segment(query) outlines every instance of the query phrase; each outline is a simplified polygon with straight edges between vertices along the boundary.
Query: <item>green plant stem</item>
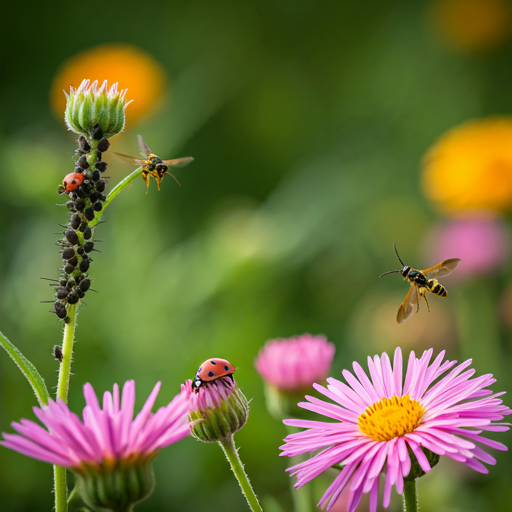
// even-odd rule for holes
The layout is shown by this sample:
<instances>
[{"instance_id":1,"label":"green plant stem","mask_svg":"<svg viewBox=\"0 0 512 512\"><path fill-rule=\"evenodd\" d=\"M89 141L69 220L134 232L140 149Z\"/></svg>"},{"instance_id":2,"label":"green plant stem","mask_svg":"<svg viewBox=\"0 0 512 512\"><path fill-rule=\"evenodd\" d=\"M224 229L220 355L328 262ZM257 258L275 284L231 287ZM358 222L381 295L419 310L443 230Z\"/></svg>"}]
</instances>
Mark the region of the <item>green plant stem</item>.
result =
<instances>
[{"instance_id":1,"label":"green plant stem","mask_svg":"<svg viewBox=\"0 0 512 512\"><path fill-rule=\"evenodd\" d=\"M294 512L310 512L316 509L313 499L310 485L305 485L298 489L295 488L293 484L294 479L290 478L289 480L290 484L290 490L294 508ZM302 454L290 458L289 467L296 465L305 461L309 456ZM287 426L288 434L293 434L301 430L293 427Z\"/></svg>"},{"instance_id":2,"label":"green plant stem","mask_svg":"<svg viewBox=\"0 0 512 512\"><path fill-rule=\"evenodd\" d=\"M66 468L59 466L55 465L53 466L54 472L54 478L55 508L55 512L67 512L67 483Z\"/></svg>"},{"instance_id":3,"label":"green plant stem","mask_svg":"<svg viewBox=\"0 0 512 512\"><path fill-rule=\"evenodd\" d=\"M263 512L257 498L251 485L248 477L244 470L243 466L234 443L233 435L229 435L228 437L218 441L222 448L241 487L242 492L246 498L250 508L254 512Z\"/></svg>"},{"instance_id":4,"label":"green plant stem","mask_svg":"<svg viewBox=\"0 0 512 512\"><path fill-rule=\"evenodd\" d=\"M70 323L65 324L64 331L62 349L62 360L60 365L57 390L57 397L67 403L68 397L69 383L70 377L74 336L78 312L78 304L69 305L68 311L68 315L70 318Z\"/></svg>"},{"instance_id":5,"label":"green plant stem","mask_svg":"<svg viewBox=\"0 0 512 512\"><path fill-rule=\"evenodd\" d=\"M75 329L78 313L78 304L69 306L68 313L71 322L65 324L62 347L62 360L60 364L57 391L57 397L67 403L71 369L72 355ZM55 512L67 512L67 492L66 469L60 466L54 465L54 478L55 500Z\"/></svg>"},{"instance_id":6,"label":"green plant stem","mask_svg":"<svg viewBox=\"0 0 512 512\"><path fill-rule=\"evenodd\" d=\"M115 186L109 193L101 211L96 213L94 219L88 224L92 228L97 225L105 209L116 196L128 185L139 176L142 174L143 167L139 167Z\"/></svg>"},{"instance_id":7,"label":"green plant stem","mask_svg":"<svg viewBox=\"0 0 512 512\"><path fill-rule=\"evenodd\" d=\"M403 507L404 512L417 512L420 510L419 507L417 489L417 479L411 480L405 480L404 484L403 501L404 509Z\"/></svg>"}]
</instances>

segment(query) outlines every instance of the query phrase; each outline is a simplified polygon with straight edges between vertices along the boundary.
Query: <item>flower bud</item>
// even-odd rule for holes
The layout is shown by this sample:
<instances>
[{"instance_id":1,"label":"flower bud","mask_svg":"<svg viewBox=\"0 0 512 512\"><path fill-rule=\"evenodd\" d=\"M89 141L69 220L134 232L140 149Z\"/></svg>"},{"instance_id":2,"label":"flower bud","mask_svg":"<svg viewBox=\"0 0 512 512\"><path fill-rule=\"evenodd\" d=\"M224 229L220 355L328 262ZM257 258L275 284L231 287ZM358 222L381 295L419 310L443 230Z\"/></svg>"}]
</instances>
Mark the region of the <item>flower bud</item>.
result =
<instances>
[{"instance_id":1,"label":"flower bud","mask_svg":"<svg viewBox=\"0 0 512 512\"><path fill-rule=\"evenodd\" d=\"M191 425L191 435L202 442L216 442L233 434L242 428L246 423L249 412L249 405L245 396L238 387L232 376L225 376L206 383L193 391L190 378L182 387L182 391L188 392L188 398L190 406L189 421Z\"/></svg>"},{"instance_id":2,"label":"flower bud","mask_svg":"<svg viewBox=\"0 0 512 512\"><path fill-rule=\"evenodd\" d=\"M67 101L65 116L65 120L69 129L88 138L95 138L97 133L102 133L100 138L109 138L119 133L124 129L125 121L125 108L131 102L126 102L126 89L119 92L117 82L108 91L108 85L106 80L99 89L97 80L90 85L90 80L84 80L76 90L70 87L70 94L66 93Z\"/></svg>"}]
</instances>

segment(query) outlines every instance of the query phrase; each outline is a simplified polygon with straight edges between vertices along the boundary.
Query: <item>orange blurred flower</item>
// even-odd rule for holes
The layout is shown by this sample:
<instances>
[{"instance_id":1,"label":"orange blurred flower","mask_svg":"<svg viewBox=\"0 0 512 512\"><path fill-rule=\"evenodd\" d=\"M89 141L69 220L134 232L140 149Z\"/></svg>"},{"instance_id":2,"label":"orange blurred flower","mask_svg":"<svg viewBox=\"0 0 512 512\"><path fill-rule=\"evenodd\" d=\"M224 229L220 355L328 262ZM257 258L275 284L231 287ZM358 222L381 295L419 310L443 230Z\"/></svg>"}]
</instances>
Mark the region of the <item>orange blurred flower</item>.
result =
<instances>
[{"instance_id":1,"label":"orange blurred flower","mask_svg":"<svg viewBox=\"0 0 512 512\"><path fill-rule=\"evenodd\" d=\"M96 80L100 83L107 79L109 83L118 83L120 89L129 89L129 96L135 100L126 113L127 122L135 123L142 117L153 110L161 102L166 84L166 77L164 69L152 56L135 46L120 44L109 44L95 47L84 51L73 56L62 65L54 79L51 89L51 101L55 114L62 119L66 105L66 100L63 90L68 91L70 86L77 88L84 78Z\"/></svg>"},{"instance_id":2,"label":"orange blurred flower","mask_svg":"<svg viewBox=\"0 0 512 512\"><path fill-rule=\"evenodd\" d=\"M512 13L510 0L436 0L430 7L431 18L435 28L450 45L462 50L479 51L490 49L496 47L510 37Z\"/></svg>"},{"instance_id":3,"label":"orange blurred flower","mask_svg":"<svg viewBox=\"0 0 512 512\"><path fill-rule=\"evenodd\" d=\"M445 213L454 213L466 210L488 210L506 212L512 210L512 117L496 117L480 120L470 121L447 132L431 147L424 158L423 167L422 183L425 194Z\"/></svg>"}]
</instances>

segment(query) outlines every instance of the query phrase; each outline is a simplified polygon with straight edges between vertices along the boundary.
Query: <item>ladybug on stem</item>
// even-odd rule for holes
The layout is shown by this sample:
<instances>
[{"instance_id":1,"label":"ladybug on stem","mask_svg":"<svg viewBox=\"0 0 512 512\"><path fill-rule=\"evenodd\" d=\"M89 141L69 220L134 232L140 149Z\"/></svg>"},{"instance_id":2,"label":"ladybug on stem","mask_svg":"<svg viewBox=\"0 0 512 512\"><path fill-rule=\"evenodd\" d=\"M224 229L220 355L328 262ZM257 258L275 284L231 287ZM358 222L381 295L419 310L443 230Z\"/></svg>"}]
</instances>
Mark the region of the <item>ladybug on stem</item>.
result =
<instances>
[{"instance_id":1,"label":"ladybug on stem","mask_svg":"<svg viewBox=\"0 0 512 512\"><path fill-rule=\"evenodd\" d=\"M227 360L219 358L212 358L205 361L198 369L192 383L192 388L196 393L202 385L208 382L211 382L221 377L228 376L233 380L233 374L235 369Z\"/></svg>"},{"instance_id":2,"label":"ladybug on stem","mask_svg":"<svg viewBox=\"0 0 512 512\"><path fill-rule=\"evenodd\" d=\"M67 175L64 179L62 184L66 192L70 192L76 189L83 183L84 179L84 173L78 173L74 172Z\"/></svg>"}]
</instances>

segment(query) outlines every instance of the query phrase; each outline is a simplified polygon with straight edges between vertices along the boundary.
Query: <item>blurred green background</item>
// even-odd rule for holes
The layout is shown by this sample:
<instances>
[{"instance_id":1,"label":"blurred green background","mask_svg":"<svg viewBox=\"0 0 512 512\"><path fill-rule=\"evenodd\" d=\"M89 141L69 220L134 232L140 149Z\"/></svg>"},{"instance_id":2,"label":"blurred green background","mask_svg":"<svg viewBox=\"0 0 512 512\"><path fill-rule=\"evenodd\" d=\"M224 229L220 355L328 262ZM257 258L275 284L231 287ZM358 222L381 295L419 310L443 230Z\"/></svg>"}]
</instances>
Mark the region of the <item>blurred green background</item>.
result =
<instances>
[{"instance_id":1,"label":"blurred green background","mask_svg":"<svg viewBox=\"0 0 512 512\"><path fill-rule=\"evenodd\" d=\"M69 406L78 413L83 406L82 384L90 381L99 393L126 379L136 378L139 406L159 379L164 383L157 405L164 405L207 357L226 357L237 369L236 379L253 405L247 426L235 437L252 483L269 512L292 509L285 459L277 457L286 429L270 417L265 408L262 383L252 363L265 340L308 332L325 334L338 348L331 374L336 377L356 359L364 363L366 356L401 345L404 350L446 349L450 358L474 357L476 370L497 375L496 392L510 388L510 330L498 317L498 300L507 283L508 271L492 277L449 285L449 299L432 299L430 316L422 303L420 314L398 327L394 315L408 288L396 275L379 281L378 274L399 267L391 245L396 242L405 263L422 268L433 265L424 246L427 231L439 218L418 188L421 156L442 132L471 118L512 112L512 47L508 41L487 52L457 50L441 39L429 19L429 2L400 0L381 2L324 2L317 0L145 2L69 3L44 4L28 0L20 11L11 4L3 7L4 24L0 36L3 68L0 101L0 328L40 370L50 390L55 390L58 364L52 357L52 346L60 342L62 327L41 301L53 298L43 277L56 277L60 258L54 243L67 216L55 188L73 167L74 138L52 112L49 99L52 81L62 63L76 53L102 43L130 43L149 53L161 64L168 78L169 95L158 111L111 140L112 150L137 155L136 136L139 132L162 158L192 155L196 162L176 173L181 189L168 177L159 194L153 181L146 196L143 180L138 180L112 203L95 235L103 241L90 271L98 295L89 293L80 311ZM246 510L246 505L219 447L187 439L162 451L155 463L157 490L137 511L205 510L212 512ZM512 496L512 455L500 452L497 466L484 476L444 459L435 471L420 481L420 502L423 511L508 511ZM51 466L0 448L0 510L7 512L50 511L53 503ZM0 354L0 431L11 431L10 421L32 416L34 398L27 383L5 353ZM112 185L132 170L106 153ZM326 474L310 484L319 497L335 475ZM395 494L389 511L400 511L400 499ZM496 438L510 444L509 432Z\"/></svg>"}]
</instances>

